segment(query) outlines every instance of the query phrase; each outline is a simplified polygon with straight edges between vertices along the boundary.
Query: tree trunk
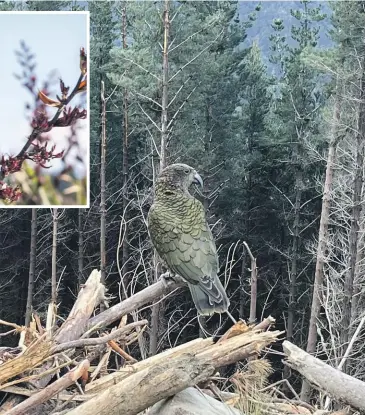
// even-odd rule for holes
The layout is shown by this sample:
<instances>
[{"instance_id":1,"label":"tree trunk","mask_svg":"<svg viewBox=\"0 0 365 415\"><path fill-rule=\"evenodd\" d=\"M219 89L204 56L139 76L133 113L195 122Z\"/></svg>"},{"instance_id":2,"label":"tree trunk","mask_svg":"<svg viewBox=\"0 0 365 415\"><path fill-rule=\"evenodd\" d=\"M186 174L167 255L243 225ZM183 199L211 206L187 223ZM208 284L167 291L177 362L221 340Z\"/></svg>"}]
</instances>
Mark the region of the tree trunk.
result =
<instances>
[{"instance_id":1,"label":"tree trunk","mask_svg":"<svg viewBox=\"0 0 365 415\"><path fill-rule=\"evenodd\" d=\"M295 190L294 217L292 232L293 232L292 239L291 261L290 272L288 313L287 326L287 341L293 341L293 334L295 317L296 301L296 290L298 267L300 232L300 215L302 192L302 185L303 173L300 166L301 160L301 144L298 143L294 152L294 162L296 165ZM283 376L286 380L290 375L290 371L288 366L284 366L284 372Z\"/></svg>"},{"instance_id":2,"label":"tree trunk","mask_svg":"<svg viewBox=\"0 0 365 415\"><path fill-rule=\"evenodd\" d=\"M101 123L102 127L101 136L101 156L100 179L101 183L100 204L100 261L101 283L105 285L106 269L106 176L106 111L105 88L104 82L102 80L101 83L102 121Z\"/></svg>"},{"instance_id":3,"label":"tree trunk","mask_svg":"<svg viewBox=\"0 0 365 415\"><path fill-rule=\"evenodd\" d=\"M37 209L32 207L31 231L30 257L29 274L28 288L27 295L27 301L25 319L25 326L29 327L30 322L31 318L33 297L34 284L34 280L36 268L36 259L37 237Z\"/></svg>"},{"instance_id":4,"label":"tree trunk","mask_svg":"<svg viewBox=\"0 0 365 415\"><path fill-rule=\"evenodd\" d=\"M163 18L164 30L163 58L163 63L162 90L162 94L161 127L161 132L160 155L160 171L165 167L166 163L166 147L168 132L168 115L167 111L168 105L168 92L169 70L168 58L169 38L170 21L169 20L169 4L170 0L165 0L165 6Z\"/></svg>"},{"instance_id":5,"label":"tree trunk","mask_svg":"<svg viewBox=\"0 0 365 415\"><path fill-rule=\"evenodd\" d=\"M256 321L257 296L257 281L258 277L257 272L256 258L253 255L247 243L243 242L244 245L246 249L251 260L251 266L250 264L251 274L251 282L250 305L250 310L249 323L253 325Z\"/></svg>"},{"instance_id":6,"label":"tree trunk","mask_svg":"<svg viewBox=\"0 0 365 415\"><path fill-rule=\"evenodd\" d=\"M299 250L300 220L300 212L302 189L302 172L299 168L296 175L295 186L296 191L294 209L293 235L292 242L292 251L290 273L290 282L289 301L288 310L287 333L287 337L288 341L292 341L293 337L293 329L295 318L296 294L296 288L298 265Z\"/></svg>"},{"instance_id":7,"label":"tree trunk","mask_svg":"<svg viewBox=\"0 0 365 415\"><path fill-rule=\"evenodd\" d=\"M168 107L168 78L169 74L168 59L169 33L170 24L169 17L169 4L170 0L165 0L165 5L163 17L164 32L163 55L163 65L162 69L163 71L162 80L161 125L160 159L160 171L166 166L166 146L168 134L168 115L167 111ZM161 304L156 304L152 307L151 320L150 349L149 350L150 357L157 353L157 341L159 329L159 317ZM157 256L155 252L154 258L155 280L156 282L158 280L160 273L160 267L157 263Z\"/></svg>"},{"instance_id":8,"label":"tree trunk","mask_svg":"<svg viewBox=\"0 0 365 415\"><path fill-rule=\"evenodd\" d=\"M57 305L57 239L58 217L58 208L54 208L53 211L53 222L52 245L52 293L51 298L53 305Z\"/></svg>"},{"instance_id":9,"label":"tree trunk","mask_svg":"<svg viewBox=\"0 0 365 415\"><path fill-rule=\"evenodd\" d=\"M320 225L317 250L317 255L313 293L306 352L310 353L314 353L316 349L317 337L317 321L320 311L322 295L321 293L324 279L323 271L324 267L324 263L328 245L328 229L331 194L333 178L333 172L336 155L336 150L338 142L337 131L337 127L340 117L340 103L338 93L335 98L333 121L330 140L327 159L326 172L322 203L322 208L320 220ZM310 394L310 384L305 380L303 380L301 392L301 399L306 402L309 402Z\"/></svg>"},{"instance_id":10,"label":"tree trunk","mask_svg":"<svg viewBox=\"0 0 365 415\"><path fill-rule=\"evenodd\" d=\"M364 258L365 242L364 238L365 232L365 225L364 221L365 219L364 210L362 209L360 213L360 223L358 247L357 251L356 268L356 273L354 283L353 294L351 304L351 315L350 332L353 333L355 329L353 324L361 314L362 310L359 307L360 294L362 289L362 283L364 272Z\"/></svg>"},{"instance_id":11,"label":"tree trunk","mask_svg":"<svg viewBox=\"0 0 365 415\"><path fill-rule=\"evenodd\" d=\"M364 147L363 143L365 138L365 66L365 59L362 59L362 66L363 70L360 82L359 110L358 117L358 126L356 136L356 157L355 174L353 187L351 221L349 237L349 261L348 272L346 273L344 285L344 295L342 311L342 324L340 338L340 343L344 354L349 340L350 331L351 315L354 281L356 273L356 264L358 253L359 228L361 209L363 174L363 155ZM346 363L343 370L346 374Z\"/></svg>"},{"instance_id":12,"label":"tree trunk","mask_svg":"<svg viewBox=\"0 0 365 415\"><path fill-rule=\"evenodd\" d=\"M127 277L128 273L128 261L129 257L128 238L128 214L127 210L128 202L128 131L128 91L125 87L123 95L123 158L122 162L123 184L123 210L124 232L124 236L122 246L122 267L123 273L122 277L127 288L128 285ZM126 2L124 2L122 9L122 41L123 49L127 49L127 25Z\"/></svg>"},{"instance_id":13,"label":"tree trunk","mask_svg":"<svg viewBox=\"0 0 365 415\"><path fill-rule=\"evenodd\" d=\"M246 300L247 301L244 289L245 285L245 280L247 264L247 256L245 248L244 247L242 256L241 273L239 278L240 284L240 297L239 314L239 318L243 320L244 312L244 308L246 304Z\"/></svg>"},{"instance_id":14,"label":"tree trunk","mask_svg":"<svg viewBox=\"0 0 365 415\"><path fill-rule=\"evenodd\" d=\"M159 321L160 303L152 305L151 316L151 329L150 333L149 352L149 356L154 356L157 352L157 347L159 328ZM154 257L153 261L154 265L154 273L155 283L157 283L159 278L160 273L159 270L159 266L156 252L154 252Z\"/></svg>"},{"instance_id":15,"label":"tree trunk","mask_svg":"<svg viewBox=\"0 0 365 415\"><path fill-rule=\"evenodd\" d=\"M78 282L80 287L83 282L83 270L84 266L83 259L84 259L83 254L84 256L83 247L83 232L84 222L83 224L84 209L79 208L78 213Z\"/></svg>"}]
</instances>

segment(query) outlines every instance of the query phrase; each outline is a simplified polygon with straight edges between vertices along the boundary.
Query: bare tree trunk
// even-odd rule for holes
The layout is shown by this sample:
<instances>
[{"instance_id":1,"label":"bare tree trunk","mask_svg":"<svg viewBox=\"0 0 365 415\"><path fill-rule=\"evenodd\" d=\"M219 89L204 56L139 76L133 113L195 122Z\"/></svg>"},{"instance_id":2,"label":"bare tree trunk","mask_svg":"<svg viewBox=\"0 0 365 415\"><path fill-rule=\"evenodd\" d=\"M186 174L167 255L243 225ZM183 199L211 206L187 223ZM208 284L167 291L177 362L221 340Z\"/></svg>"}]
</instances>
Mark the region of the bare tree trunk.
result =
<instances>
[{"instance_id":1,"label":"bare tree trunk","mask_svg":"<svg viewBox=\"0 0 365 415\"><path fill-rule=\"evenodd\" d=\"M52 289L51 298L52 302L55 306L57 303L57 239L58 217L58 208L54 208L53 211L53 222L52 245L52 281L52 286L51 291Z\"/></svg>"},{"instance_id":2,"label":"bare tree trunk","mask_svg":"<svg viewBox=\"0 0 365 415\"><path fill-rule=\"evenodd\" d=\"M154 356L157 352L157 347L159 327L159 319L160 303L152 305L151 316L151 328L150 335L149 352L149 356ZM159 269L157 255L154 251L154 257L153 262L154 264L155 282L157 282L160 274Z\"/></svg>"},{"instance_id":3,"label":"bare tree trunk","mask_svg":"<svg viewBox=\"0 0 365 415\"><path fill-rule=\"evenodd\" d=\"M287 333L287 340L292 342L293 336L293 329L295 317L296 293L296 288L298 265L299 250L300 220L301 194L302 196L302 172L299 168L296 176L295 187L296 191L294 209L293 237L292 242L292 252L290 274L290 284L289 299L288 310Z\"/></svg>"},{"instance_id":4,"label":"bare tree trunk","mask_svg":"<svg viewBox=\"0 0 365 415\"><path fill-rule=\"evenodd\" d=\"M207 330L207 320L206 316L200 315L199 317L198 315L199 331L199 337L202 338L206 338L207 336L208 331ZM208 212L209 208L209 199L206 197L204 197L203 202L205 212Z\"/></svg>"},{"instance_id":5,"label":"bare tree trunk","mask_svg":"<svg viewBox=\"0 0 365 415\"><path fill-rule=\"evenodd\" d=\"M166 146L168 134L168 115L167 111L168 103L168 77L169 73L168 60L169 32L170 25L169 16L169 4L170 0L165 0L165 5L163 17L164 31L163 58L162 94L161 113L161 131L160 154L160 171L166 166ZM159 322L160 304L156 304L152 307L151 320L150 349L149 352L150 356L156 355L157 350L157 342L159 327ZM157 264L157 256L155 252L154 258L155 280L156 282L158 280L160 273L160 268Z\"/></svg>"},{"instance_id":6,"label":"bare tree trunk","mask_svg":"<svg viewBox=\"0 0 365 415\"><path fill-rule=\"evenodd\" d=\"M165 6L163 19L164 27L163 61L162 91L162 100L161 123L161 132L160 155L160 171L164 168L166 164L166 147L168 132L168 115L167 111L168 105L168 91L169 69L168 59L169 37L170 22L169 17L169 4L170 0L165 0Z\"/></svg>"},{"instance_id":7,"label":"bare tree trunk","mask_svg":"<svg viewBox=\"0 0 365 415\"><path fill-rule=\"evenodd\" d=\"M36 258L37 236L37 209L32 207L31 231L30 257L29 274L26 311L25 318L25 326L29 326L31 318L33 297L34 283L34 279L36 267Z\"/></svg>"},{"instance_id":8,"label":"bare tree trunk","mask_svg":"<svg viewBox=\"0 0 365 415\"><path fill-rule=\"evenodd\" d=\"M83 259L84 259L83 254L84 256L83 247L83 228L84 224L83 221L84 209L79 208L78 213L78 282L80 287L83 282L83 270L84 266Z\"/></svg>"},{"instance_id":9,"label":"bare tree trunk","mask_svg":"<svg viewBox=\"0 0 365 415\"><path fill-rule=\"evenodd\" d=\"M123 97L123 158L122 162L123 184L123 209L124 231L124 237L122 245L122 256L123 276L123 280L126 280L126 275L128 275L128 261L129 257L128 238L128 214L127 210L128 202L127 190L128 182L128 111L128 91L125 87ZM126 2L124 2L122 9L122 41L123 49L127 49L127 25ZM125 286L128 286L128 281L125 281Z\"/></svg>"},{"instance_id":10,"label":"bare tree trunk","mask_svg":"<svg viewBox=\"0 0 365 415\"><path fill-rule=\"evenodd\" d=\"M101 91L102 113L102 119L101 126L102 124L101 139L101 157L100 178L101 182L100 205L100 261L101 283L105 285L106 269L106 179L105 175L106 171L106 111L105 88L104 83L105 82L101 81Z\"/></svg>"},{"instance_id":11,"label":"bare tree trunk","mask_svg":"<svg viewBox=\"0 0 365 415\"><path fill-rule=\"evenodd\" d=\"M344 301L342 309L343 313L342 318L342 324L340 336L341 344L344 353L346 349L349 339L351 318L351 314L354 282L356 273L356 264L358 253L359 230L359 226L361 210L362 188L363 178L363 158L365 131L365 58L362 61L362 76L360 82L360 88L358 122L358 126L356 136L356 158L355 175L353 185L351 223L349 237L349 267L345 277L344 288ZM346 374L346 363L342 369Z\"/></svg>"},{"instance_id":12,"label":"bare tree trunk","mask_svg":"<svg viewBox=\"0 0 365 415\"><path fill-rule=\"evenodd\" d=\"M353 328L353 324L362 312L361 307L359 310L358 306L360 297L360 293L362 289L362 280L364 273L364 263L363 265L364 257L365 242L364 240L365 228L364 223L365 217L363 208L360 213L360 223L358 249L357 248L356 271L353 293L351 304L351 315L350 332L353 333L355 329Z\"/></svg>"},{"instance_id":13,"label":"bare tree trunk","mask_svg":"<svg viewBox=\"0 0 365 415\"><path fill-rule=\"evenodd\" d=\"M322 208L320 220L320 225L318 241L316 265L312 302L306 351L309 353L314 353L316 349L317 337L317 321L320 311L322 295L322 289L324 277L323 271L325 258L328 246L328 229L331 194L333 178L333 172L336 155L336 150L339 139L337 135L337 128L340 117L340 103L338 93L335 98L332 129L328 152L324 187L322 203ZM305 380L303 380L301 392L301 399L308 403L310 396L310 384Z\"/></svg>"},{"instance_id":14,"label":"bare tree trunk","mask_svg":"<svg viewBox=\"0 0 365 415\"><path fill-rule=\"evenodd\" d=\"M249 323L253 325L256 321L257 296L257 272L256 259L253 255L247 243L243 242L244 245L248 253L251 260L251 285L250 306L250 310Z\"/></svg>"},{"instance_id":15,"label":"bare tree trunk","mask_svg":"<svg viewBox=\"0 0 365 415\"><path fill-rule=\"evenodd\" d=\"M287 333L287 341L293 341L293 334L295 317L296 295L296 288L298 268L300 232L300 214L302 194L302 185L303 173L299 163L301 163L300 158L301 156L300 145L298 142L294 155L294 161L297 165L296 169L295 186L294 219L292 229L293 234L292 239L291 261L290 272L289 301L288 306ZM283 376L286 380L290 375L290 369L288 366L284 366L284 372Z\"/></svg>"},{"instance_id":16,"label":"bare tree trunk","mask_svg":"<svg viewBox=\"0 0 365 415\"><path fill-rule=\"evenodd\" d=\"M240 298L239 315L239 319L243 319L244 312L244 308L246 303L246 298L244 290L245 279L247 264L246 265L247 258L246 251L247 250L243 249L240 280Z\"/></svg>"}]
</instances>

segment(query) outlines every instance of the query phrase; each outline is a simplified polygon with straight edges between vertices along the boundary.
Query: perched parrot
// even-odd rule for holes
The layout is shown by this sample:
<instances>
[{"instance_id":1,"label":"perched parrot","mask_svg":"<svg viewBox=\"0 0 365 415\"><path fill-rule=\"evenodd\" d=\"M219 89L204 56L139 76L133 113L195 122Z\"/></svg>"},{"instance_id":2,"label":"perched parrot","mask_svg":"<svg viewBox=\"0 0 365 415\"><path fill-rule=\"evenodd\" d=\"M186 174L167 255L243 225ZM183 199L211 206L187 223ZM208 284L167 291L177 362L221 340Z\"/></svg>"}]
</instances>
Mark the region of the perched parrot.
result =
<instances>
[{"instance_id":1,"label":"perched parrot","mask_svg":"<svg viewBox=\"0 0 365 415\"><path fill-rule=\"evenodd\" d=\"M148 214L148 227L151 240L155 249L172 276L176 273L187 282L194 302L200 315L209 315L216 313L228 312L229 300L217 274L219 269L218 257L214 240L206 219L205 210L201 202L194 198L189 192L189 187L193 184L203 185L202 178L193 168L185 164L173 164L162 170L156 182L154 202Z\"/></svg>"}]
</instances>

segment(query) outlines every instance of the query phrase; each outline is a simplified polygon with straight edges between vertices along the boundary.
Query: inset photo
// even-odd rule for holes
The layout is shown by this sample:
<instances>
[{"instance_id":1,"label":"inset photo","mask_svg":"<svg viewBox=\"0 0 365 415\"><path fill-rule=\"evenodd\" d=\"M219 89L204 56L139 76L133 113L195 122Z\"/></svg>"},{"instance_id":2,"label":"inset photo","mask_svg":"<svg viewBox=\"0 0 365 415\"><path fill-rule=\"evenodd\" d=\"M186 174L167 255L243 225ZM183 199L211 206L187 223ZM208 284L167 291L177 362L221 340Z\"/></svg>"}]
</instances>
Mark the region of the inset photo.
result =
<instances>
[{"instance_id":1,"label":"inset photo","mask_svg":"<svg viewBox=\"0 0 365 415\"><path fill-rule=\"evenodd\" d=\"M0 75L0 207L89 207L89 150L90 146L88 76L89 26L89 12L0 12L0 54L1 58Z\"/></svg>"}]
</instances>

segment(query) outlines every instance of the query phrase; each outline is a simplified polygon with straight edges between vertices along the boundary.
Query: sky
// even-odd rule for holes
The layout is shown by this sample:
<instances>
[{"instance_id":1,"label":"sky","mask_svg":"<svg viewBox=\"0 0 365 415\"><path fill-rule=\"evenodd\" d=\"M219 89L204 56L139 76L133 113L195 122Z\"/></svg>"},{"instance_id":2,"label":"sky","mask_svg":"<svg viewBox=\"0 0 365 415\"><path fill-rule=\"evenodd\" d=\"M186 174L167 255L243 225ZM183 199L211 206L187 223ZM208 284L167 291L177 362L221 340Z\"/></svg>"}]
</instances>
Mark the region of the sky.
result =
<instances>
[{"instance_id":1,"label":"sky","mask_svg":"<svg viewBox=\"0 0 365 415\"><path fill-rule=\"evenodd\" d=\"M1 127L0 140L0 154L17 154L26 142L26 137L31 133L31 128L25 117L25 102L32 103L32 94L22 86L20 81L14 77L14 73L21 74L23 70L17 61L15 50L20 50L20 41L23 40L35 55L36 66L35 71L40 82L37 86L40 86L43 80L47 80L49 73L55 70L57 75L55 79L62 78L66 85L72 90L75 85L80 74L79 63L79 53L80 47L84 47L87 52L87 14L70 13L66 14L45 14L38 12L25 14L19 13L6 13L0 12L0 123ZM69 127L53 129L51 133L52 140L56 143L56 151L61 151L65 143L65 138L69 133ZM87 127L89 120L79 120L81 128L79 134L85 155L89 140ZM52 88L54 94L59 93L58 81ZM58 160L52 160L53 169L57 169ZM56 99L55 95L50 97Z\"/></svg>"}]
</instances>

